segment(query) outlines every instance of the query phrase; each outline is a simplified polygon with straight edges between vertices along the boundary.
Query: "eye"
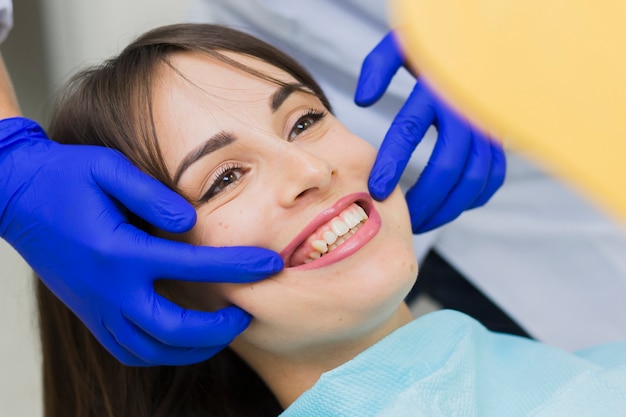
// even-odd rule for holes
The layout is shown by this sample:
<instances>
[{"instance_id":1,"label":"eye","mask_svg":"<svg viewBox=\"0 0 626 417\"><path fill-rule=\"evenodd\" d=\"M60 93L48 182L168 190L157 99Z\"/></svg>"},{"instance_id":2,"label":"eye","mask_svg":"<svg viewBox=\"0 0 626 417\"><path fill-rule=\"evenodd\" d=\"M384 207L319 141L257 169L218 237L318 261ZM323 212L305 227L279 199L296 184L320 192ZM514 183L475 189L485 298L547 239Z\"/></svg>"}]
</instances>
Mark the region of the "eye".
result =
<instances>
[{"instance_id":1,"label":"eye","mask_svg":"<svg viewBox=\"0 0 626 417\"><path fill-rule=\"evenodd\" d=\"M288 141L292 141L296 139L296 137L311 127L320 120L326 116L327 112L313 109L308 109L297 121L290 132L288 137Z\"/></svg>"},{"instance_id":2,"label":"eye","mask_svg":"<svg viewBox=\"0 0 626 417\"><path fill-rule=\"evenodd\" d=\"M209 200L239 181L245 174L247 170L240 166L236 165L229 165L223 167L215 174L210 187L206 193L201 197L200 202L202 203Z\"/></svg>"}]
</instances>

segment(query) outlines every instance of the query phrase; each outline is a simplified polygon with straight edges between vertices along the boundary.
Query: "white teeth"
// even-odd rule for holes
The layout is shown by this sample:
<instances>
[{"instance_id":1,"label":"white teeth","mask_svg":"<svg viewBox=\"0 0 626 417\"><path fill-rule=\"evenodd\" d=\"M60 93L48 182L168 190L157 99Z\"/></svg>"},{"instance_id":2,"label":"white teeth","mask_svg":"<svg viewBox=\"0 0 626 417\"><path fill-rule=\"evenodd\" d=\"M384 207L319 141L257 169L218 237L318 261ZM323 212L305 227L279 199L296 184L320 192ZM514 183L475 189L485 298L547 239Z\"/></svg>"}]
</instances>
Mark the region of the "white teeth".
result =
<instances>
[{"instance_id":1,"label":"white teeth","mask_svg":"<svg viewBox=\"0 0 626 417\"><path fill-rule=\"evenodd\" d=\"M355 215L351 212L348 211L344 213L341 216L350 229L356 226L361 220L360 216Z\"/></svg>"},{"instance_id":2,"label":"white teeth","mask_svg":"<svg viewBox=\"0 0 626 417\"><path fill-rule=\"evenodd\" d=\"M328 249L328 245L326 241L324 240L315 240L311 242L311 246L317 251L320 253L326 253Z\"/></svg>"},{"instance_id":3,"label":"white teeth","mask_svg":"<svg viewBox=\"0 0 626 417\"><path fill-rule=\"evenodd\" d=\"M338 236L340 236L348 232L349 228L343 221L339 220L333 220L330 226L333 232Z\"/></svg>"},{"instance_id":4,"label":"white teeth","mask_svg":"<svg viewBox=\"0 0 626 417\"><path fill-rule=\"evenodd\" d=\"M328 245L335 243L338 237L336 234L329 230L329 231L324 232L322 237L327 244Z\"/></svg>"},{"instance_id":5,"label":"white teeth","mask_svg":"<svg viewBox=\"0 0 626 417\"><path fill-rule=\"evenodd\" d=\"M345 211L337 218L330 223L330 230L325 231L319 239L314 240L310 243L313 250L309 255L309 259L305 260L305 264L319 258L337 247L350 237L355 234L362 224L368 217L363 208L356 206L356 208Z\"/></svg>"}]
</instances>

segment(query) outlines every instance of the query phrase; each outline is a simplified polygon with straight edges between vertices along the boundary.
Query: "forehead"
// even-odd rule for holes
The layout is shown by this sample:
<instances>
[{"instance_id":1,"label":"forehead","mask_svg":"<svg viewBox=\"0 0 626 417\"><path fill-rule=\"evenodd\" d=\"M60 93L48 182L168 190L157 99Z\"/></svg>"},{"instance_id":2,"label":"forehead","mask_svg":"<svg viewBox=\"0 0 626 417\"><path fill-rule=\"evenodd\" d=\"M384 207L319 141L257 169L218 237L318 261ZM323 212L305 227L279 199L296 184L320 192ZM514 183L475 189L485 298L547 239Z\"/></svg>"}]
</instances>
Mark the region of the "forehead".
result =
<instances>
[{"instance_id":1,"label":"forehead","mask_svg":"<svg viewBox=\"0 0 626 417\"><path fill-rule=\"evenodd\" d=\"M163 145L162 139L170 137L175 131L179 136L184 130L188 135L193 130L226 129L239 128L242 122L248 124L259 118L266 120L272 107L272 99L280 89L280 84L291 85L296 83L296 79L286 72L268 63L252 57L234 53L223 53L229 58L245 66L246 69L239 68L227 62L200 52L181 52L172 55L161 67L154 80L151 104L152 112L149 116L157 129L157 140ZM247 68L259 74L250 73Z\"/></svg>"},{"instance_id":2,"label":"forehead","mask_svg":"<svg viewBox=\"0 0 626 417\"><path fill-rule=\"evenodd\" d=\"M250 93L249 89L275 90L278 86L273 80L285 83L295 83L296 79L285 71L257 58L231 52L219 52L224 56L252 70L260 73L269 79L264 78L216 58L200 52L180 52L171 55L168 59L168 65L164 65L159 78L161 82L180 84L193 85L205 91L209 91L220 96L237 95Z\"/></svg>"},{"instance_id":3,"label":"forehead","mask_svg":"<svg viewBox=\"0 0 626 417\"><path fill-rule=\"evenodd\" d=\"M169 172L174 173L178 164L189 151L195 148L219 131L235 132L243 126L263 127L271 114L271 97L281 88L275 81L267 80L208 55L196 52L173 53L156 75L152 90L152 113L150 117L154 124L157 142ZM258 59L234 53L223 53L228 57L266 76L283 83L290 84L297 83L296 79L286 72Z\"/></svg>"}]
</instances>

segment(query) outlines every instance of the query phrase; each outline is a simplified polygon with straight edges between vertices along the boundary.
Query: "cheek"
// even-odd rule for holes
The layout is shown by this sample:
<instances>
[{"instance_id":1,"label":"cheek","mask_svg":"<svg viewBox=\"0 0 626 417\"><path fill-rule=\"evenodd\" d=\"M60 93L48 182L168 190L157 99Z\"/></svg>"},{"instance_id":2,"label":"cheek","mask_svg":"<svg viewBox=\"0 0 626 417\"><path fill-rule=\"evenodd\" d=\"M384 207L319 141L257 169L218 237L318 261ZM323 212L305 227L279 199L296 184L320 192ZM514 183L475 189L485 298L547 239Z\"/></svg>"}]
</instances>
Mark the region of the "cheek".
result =
<instances>
[{"instance_id":1,"label":"cheek","mask_svg":"<svg viewBox=\"0 0 626 417\"><path fill-rule=\"evenodd\" d=\"M196 226L189 233L189 240L192 244L217 247L226 246L267 246L263 238L264 234L258 219L264 216L258 208L260 204L247 201L245 197L239 196L236 200L224 205L216 210L209 212L198 211Z\"/></svg>"},{"instance_id":2,"label":"cheek","mask_svg":"<svg viewBox=\"0 0 626 417\"><path fill-rule=\"evenodd\" d=\"M340 167L349 167L370 172L376 157L376 150L373 146L363 139L355 135L342 125L337 123L334 127L324 134L323 139L312 143L315 148L310 151L323 159L340 163ZM302 146L310 146L303 142Z\"/></svg>"},{"instance_id":3,"label":"cheek","mask_svg":"<svg viewBox=\"0 0 626 417\"><path fill-rule=\"evenodd\" d=\"M368 176L374 163L376 156L376 149L364 140L347 131L333 141L338 145L332 148L333 152L331 157L336 158L337 162L341 168L349 170L360 176Z\"/></svg>"}]
</instances>

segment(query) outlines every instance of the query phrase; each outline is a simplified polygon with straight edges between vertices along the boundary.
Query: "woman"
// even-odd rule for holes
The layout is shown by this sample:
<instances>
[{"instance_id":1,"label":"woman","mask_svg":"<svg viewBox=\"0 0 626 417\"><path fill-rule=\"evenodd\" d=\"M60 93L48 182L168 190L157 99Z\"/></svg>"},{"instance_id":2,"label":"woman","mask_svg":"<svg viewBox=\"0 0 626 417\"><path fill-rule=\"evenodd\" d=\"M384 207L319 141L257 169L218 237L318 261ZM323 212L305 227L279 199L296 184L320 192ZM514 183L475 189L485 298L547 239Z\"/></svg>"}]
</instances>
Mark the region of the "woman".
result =
<instances>
[{"instance_id":1,"label":"woman","mask_svg":"<svg viewBox=\"0 0 626 417\"><path fill-rule=\"evenodd\" d=\"M55 140L74 143L88 137L89 144L117 148L140 168L185 196L196 208L198 220L191 232L170 237L189 243L216 246L253 245L279 251L287 268L277 275L255 284L223 284L159 281L159 292L187 308L211 311L234 304L253 315L252 325L221 354L206 362L188 367L125 368L103 350L81 323L40 284L39 299L42 332L46 416L227 416L294 415L419 415L486 415L512 407L513 413L499 415L519 415L558 398L551 395L589 369L569 363L580 359L519 338L491 334L467 317L447 311L414 322L403 300L413 284L417 272L406 205L398 189L384 202L374 202L367 192L367 179L376 151L344 128L330 113L330 105L319 87L301 67L279 51L247 35L218 26L184 25L156 29L135 41L116 58L75 78L59 103L49 132ZM626 397L583 385L610 407L626 403ZM465 400L479 397L485 388L489 394L508 393L501 401L478 401L474 412ZM488 370L489 382L475 390L471 370L477 367ZM521 393L506 383L533 380ZM541 364L527 370L519 358ZM555 383L546 389L544 378ZM143 337L140 331L126 337ZM474 348L474 357L465 356Z\"/></svg>"},{"instance_id":2,"label":"woman","mask_svg":"<svg viewBox=\"0 0 626 417\"><path fill-rule=\"evenodd\" d=\"M119 57L100 68L77 76L61 100L49 131L52 138L70 143L86 137L94 144L118 149L144 170L182 194L197 206L198 222L191 232L175 238L191 243L216 246L253 245L280 251L288 266L282 273L255 285L216 285L163 283L162 291L179 303L193 309L214 310L234 303L256 317L253 325L231 346L266 382L283 408L314 383L322 372L339 365L412 318L402 301L417 276L408 216L402 196L397 192L383 203L375 203L367 192L367 180L376 150L349 132L332 116L325 96L305 71L283 54L248 36L216 26L175 26L150 32L128 47ZM55 299L41 287L40 295L46 378L63 377L64 383L45 381L47 415L92 415L93 410L106 410L111 415L176 415L197 412L216 416L232 408L234 416L242 413L236 407L252 407L251 415L260 415L260 408L275 416L278 410L250 402L242 384L242 375L226 362L229 352L207 363L185 368L132 369L118 366ZM302 367L302 358L316 356L325 360ZM202 405L183 400L191 394L206 399ZM212 365L226 368L223 382L218 379ZM209 381L190 382L204 374ZM398 262L388 263L388 250ZM137 391L147 393L141 400Z\"/></svg>"}]
</instances>

